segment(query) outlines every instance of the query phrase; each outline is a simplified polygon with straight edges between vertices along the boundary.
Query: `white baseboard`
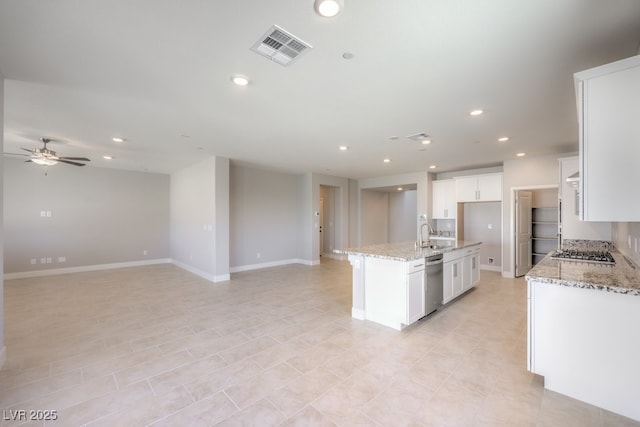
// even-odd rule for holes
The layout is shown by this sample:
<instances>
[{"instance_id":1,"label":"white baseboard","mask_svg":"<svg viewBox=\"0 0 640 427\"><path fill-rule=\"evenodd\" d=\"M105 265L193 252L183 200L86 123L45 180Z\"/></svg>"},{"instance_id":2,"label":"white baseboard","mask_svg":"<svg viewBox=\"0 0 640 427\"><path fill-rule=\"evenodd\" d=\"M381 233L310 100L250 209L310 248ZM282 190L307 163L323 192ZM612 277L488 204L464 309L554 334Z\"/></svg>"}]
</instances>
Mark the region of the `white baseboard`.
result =
<instances>
[{"instance_id":1,"label":"white baseboard","mask_svg":"<svg viewBox=\"0 0 640 427\"><path fill-rule=\"evenodd\" d=\"M234 273L253 270L280 266L299 263L299 259L284 259L286 260L281 260L269 262L260 263L247 265L232 267L230 269L230 273Z\"/></svg>"},{"instance_id":2,"label":"white baseboard","mask_svg":"<svg viewBox=\"0 0 640 427\"><path fill-rule=\"evenodd\" d=\"M0 368L1 370L3 366L6 361L6 346L3 346L1 350L0 351Z\"/></svg>"},{"instance_id":3,"label":"white baseboard","mask_svg":"<svg viewBox=\"0 0 640 427\"><path fill-rule=\"evenodd\" d=\"M490 265L480 264L480 270L485 270L490 271L501 272L502 270L501 266Z\"/></svg>"},{"instance_id":4,"label":"white baseboard","mask_svg":"<svg viewBox=\"0 0 640 427\"><path fill-rule=\"evenodd\" d=\"M353 308L352 306L352 318L353 318L361 320L365 320L366 318L366 314L365 310Z\"/></svg>"},{"instance_id":5,"label":"white baseboard","mask_svg":"<svg viewBox=\"0 0 640 427\"><path fill-rule=\"evenodd\" d=\"M74 267L70 267L42 270L29 271L3 274L4 280L47 276L81 272L95 271L111 269L145 266L150 265L170 263L171 259L155 259L149 260L127 262L104 264Z\"/></svg>"},{"instance_id":6,"label":"white baseboard","mask_svg":"<svg viewBox=\"0 0 640 427\"><path fill-rule=\"evenodd\" d=\"M184 263L176 260L171 260L171 263L182 269L194 274L207 280L211 282L216 282L216 276L206 272Z\"/></svg>"}]
</instances>

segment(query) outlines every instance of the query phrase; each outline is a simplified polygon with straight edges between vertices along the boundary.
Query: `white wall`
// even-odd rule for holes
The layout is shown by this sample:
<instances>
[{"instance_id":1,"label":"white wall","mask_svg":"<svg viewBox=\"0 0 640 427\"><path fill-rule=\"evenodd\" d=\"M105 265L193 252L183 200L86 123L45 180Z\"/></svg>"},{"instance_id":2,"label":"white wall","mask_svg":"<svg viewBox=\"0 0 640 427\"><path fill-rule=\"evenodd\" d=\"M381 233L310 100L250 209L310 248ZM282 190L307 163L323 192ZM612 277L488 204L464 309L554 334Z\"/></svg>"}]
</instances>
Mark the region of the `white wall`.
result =
<instances>
[{"instance_id":1,"label":"white wall","mask_svg":"<svg viewBox=\"0 0 640 427\"><path fill-rule=\"evenodd\" d=\"M299 256L298 252L300 231L299 224L299 212L302 208L299 189L303 176L263 170L239 165L232 163L230 170L230 264L232 272L252 268L256 268L264 264L270 264L294 262Z\"/></svg>"},{"instance_id":2,"label":"white wall","mask_svg":"<svg viewBox=\"0 0 640 427\"><path fill-rule=\"evenodd\" d=\"M640 222L625 222L623 223L613 223L612 228L612 240L614 243L615 247L638 265L640 267Z\"/></svg>"},{"instance_id":3,"label":"white wall","mask_svg":"<svg viewBox=\"0 0 640 427\"><path fill-rule=\"evenodd\" d=\"M417 190L408 190L406 191L389 193L389 243L412 241L416 241L416 230L415 226L417 207Z\"/></svg>"},{"instance_id":4,"label":"white wall","mask_svg":"<svg viewBox=\"0 0 640 427\"><path fill-rule=\"evenodd\" d=\"M46 167L16 159L4 158L4 273L17 276L51 270L136 262L169 261L169 175L100 168L90 166L78 167L62 164ZM51 213L50 217L41 217L42 211ZM40 263L43 258L50 259L52 263ZM30 264L33 258L37 264Z\"/></svg>"},{"instance_id":5,"label":"white wall","mask_svg":"<svg viewBox=\"0 0 640 427\"><path fill-rule=\"evenodd\" d=\"M215 231L216 223L216 197L222 196L216 194L216 157L210 157L172 174L170 181L171 257L176 264L194 273L213 281L224 280L229 271L217 270L215 249L216 243Z\"/></svg>"}]
</instances>

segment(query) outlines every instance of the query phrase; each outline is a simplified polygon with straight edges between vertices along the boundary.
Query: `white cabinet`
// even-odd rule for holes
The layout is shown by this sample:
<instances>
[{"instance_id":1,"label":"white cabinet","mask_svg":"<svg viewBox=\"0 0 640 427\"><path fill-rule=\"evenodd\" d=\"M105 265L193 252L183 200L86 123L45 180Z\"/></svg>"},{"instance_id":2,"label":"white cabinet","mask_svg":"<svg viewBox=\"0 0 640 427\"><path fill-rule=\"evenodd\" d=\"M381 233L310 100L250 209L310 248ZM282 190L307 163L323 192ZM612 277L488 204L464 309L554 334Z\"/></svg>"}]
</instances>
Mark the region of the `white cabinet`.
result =
<instances>
[{"instance_id":1,"label":"white cabinet","mask_svg":"<svg viewBox=\"0 0 640 427\"><path fill-rule=\"evenodd\" d=\"M480 278L479 265L479 261L480 247L472 247L464 250L465 254L463 261L463 272L462 276L463 286L463 292L468 290L478 284Z\"/></svg>"},{"instance_id":2,"label":"white cabinet","mask_svg":"<svg viewBox=\"0 0 640 427\"><path fill-rule=\"evenodd\" d=\"M445 253L443 257L443 304L445 304L477 285L480 279L479 259L480 249L479 245Z\"/></svg>"},{"instance_id":3,"label":"white cabinet","mask_svg":"<svg viewBox=\"0 0 640 427\"><path fill-rule=\"evenodd\" d=\"M579 216L579 192L577 188L567 182L567 178L571 176L579 171L579 163L578 156L559 159L559 175L561 210L561 235L562 239L574 239L597 240L612 241L610 222L598 222L580 221Z\"/></svg>"},{"instance_id":4,"label":"white cabinet","mask_svg":"<svg viewBox=\"0 0 640 427\"><path fill-rule=\"evenodd\" d=\"M408 261L403 261L364 256L364 318L395 329L400 330L421 318L425 315L425 262L424 258Z\"/></svg>"},{"instance_id":5,"label":"white cabinet","mask_svg":"<svg viewBox=\"0 0 640 427\"><path fill-rule=\"evenodd\" d=\"M548 389L640 421L640 406L638 402L640 394L640 370L637 363L640 358L640 342L637 338L637 327L640 323L640 297L595 289L586 289L549 283L529 278L527 282L528 291L527 346L528 370L544 377L544 386Z\"/></svg>"},{"instance_id":6,"label":"white cabinet","mask_svg":"<svg viewBox=\"0 0 640 427\"><path fill-rule=\"evenodd\" d=\"M457 211L456 182L452 179L446 180L432 181L432 202L433 206L432 215L433 219L455 219Z\"/></svg>"},{"instance_id":7,"label":"white cabinet","mask_svg":"<svg viewBox=\"0 0 640 427\"><path fill-rule=\"evenodd\" d=\"M580 219L587 221L601 221L634 222L640 221L640 191L637 186L640 181L640 169L637 164L640 156L640 95L640 55L632 57L575 74L579 126L580 156Z\"/></svg>"},{"instance_id":8,"label":"white cabinet","mask_svg":"<svg viewBox=\"0 0 640 427\"><path fill-rule=\"evenodd\" d=\"M477 202L498 201L502 200L502 173L496 173L494 174L489 174L457 177L455 178L457 198L457 202Z\"/></svg>"},{"instance_id":9,"label":"white cabinet","mask_svg":"<svg viewBox=\"0 0 640 427\"><path fill-rule=\"evenodd\" d=\"M408 262L407 263L407 268L406 293L407 297L406 302L406 313L405 324L408 325L416 321L425 315L425 262L424 259Z\"/></svg>"}]
</instances>

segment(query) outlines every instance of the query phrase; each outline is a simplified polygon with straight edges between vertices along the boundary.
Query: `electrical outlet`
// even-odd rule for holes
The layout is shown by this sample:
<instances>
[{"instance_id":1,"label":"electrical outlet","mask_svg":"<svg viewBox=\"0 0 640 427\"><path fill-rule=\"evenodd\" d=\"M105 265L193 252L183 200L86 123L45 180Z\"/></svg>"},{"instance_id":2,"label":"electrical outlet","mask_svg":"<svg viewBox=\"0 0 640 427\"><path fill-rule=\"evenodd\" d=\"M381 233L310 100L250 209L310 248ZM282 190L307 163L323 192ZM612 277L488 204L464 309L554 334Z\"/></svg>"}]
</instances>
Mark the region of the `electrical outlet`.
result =
<instances>
[{"instance_id":1,"label":"electrical outlet","mask_svg":"<svg viewBox=\"0 0 640 427\"><path fill-rule=\"evenodd\" d=\"M493 264L494 263L494 259L493 257L489 257L488 260L489 264Z\"/></svg>"},{"instance_id":2,"label":"electrical outlet","mask_svg":"<svg viewBox=\"0 0 640 427\"><path fill-rule=\"evenodd\" d=\"M46 258L41 258L40 261L41 264L45 264L46 262Z\"/></svg>"},{"instance_id":3,"label":"electrical outlet","mask_svg":"<svg viewBox=\"0 0 640 427\"><path fill-rule=\"evenodd\" d=\"M31 258L30 263L32 265L36 265L37 263L37 259L35 258Z\"/></svg>"},{"instance_id":4,"label":"electrical outlet","mask_svg":"<svg viewBox=\"0 0 640 427\"><path fill-rule=\"evenodd\" d=\"M488 226L487 226L489 230L492 230L493 229L493 225L492 224L488 224Z\"/></svg>"},{"instance_id":5,"label":"electrical outlet","mask_svg":"<svg viewBox=\"0 0 640 427\"><path fill-rule=\"evenodd\" d=\"M62 263L66 262L66 258L65 256L61 256L59 257L58 258L58 263Z\"/></svg>"},{"instance_id":6,"label":"electrical outlet","mask_svg":"<svg viewBox=\"0 0 640 427\"><path fill-rule=\"evenodd\" d=\"M46 259L46 263L49 264L51 264L53 262L52 257L47 257Z\"/></svg>"},{"instance_id":7,"label":"electrical outlet","mask_svg":"<svg viewBox=\"0 0 640 427\"><path fill-rule=\"evenodd\" d=\"M631 249L631 235L628 235L627 241L628 245L628 248Z\"/></svg>"}]
</instances>

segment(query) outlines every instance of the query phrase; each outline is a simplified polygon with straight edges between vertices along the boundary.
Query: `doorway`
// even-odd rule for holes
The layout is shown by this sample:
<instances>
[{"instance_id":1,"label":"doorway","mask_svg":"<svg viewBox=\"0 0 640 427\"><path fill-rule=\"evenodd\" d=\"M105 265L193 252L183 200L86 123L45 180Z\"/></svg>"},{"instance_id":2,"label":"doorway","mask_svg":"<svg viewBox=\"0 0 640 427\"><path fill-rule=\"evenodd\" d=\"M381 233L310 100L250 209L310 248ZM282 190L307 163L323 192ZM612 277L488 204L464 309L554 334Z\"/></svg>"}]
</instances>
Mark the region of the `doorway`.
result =
<instances>
[{"instance_id":1,"label":"doorway","mask_svg":"<svg viewBox=\"0 0 640 427\"><path fill-rule=\"evenodd\" d=\"M520 277L526 274L535 264L541 260L550 252L558 248L559 230L558 226L559 212L559 195L557 186L546 186L544 187L535 187L514 189L512 213L514 212L513 224L515 225L514 234L513 253L515 277Z\"/></svg>"},{"instance_id":2,"label":"doorway","mask_svg":"<svg viewBox=\"0 0 640 427\"><path fill-rule=\"evenodd\" d=\"M324 257L333 258L333 251L335 247L336 217L336 194L339 187L320 185L319 198L319 222L318 227L319 257Z\"/></svg>"}]
</instances>

